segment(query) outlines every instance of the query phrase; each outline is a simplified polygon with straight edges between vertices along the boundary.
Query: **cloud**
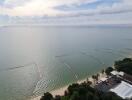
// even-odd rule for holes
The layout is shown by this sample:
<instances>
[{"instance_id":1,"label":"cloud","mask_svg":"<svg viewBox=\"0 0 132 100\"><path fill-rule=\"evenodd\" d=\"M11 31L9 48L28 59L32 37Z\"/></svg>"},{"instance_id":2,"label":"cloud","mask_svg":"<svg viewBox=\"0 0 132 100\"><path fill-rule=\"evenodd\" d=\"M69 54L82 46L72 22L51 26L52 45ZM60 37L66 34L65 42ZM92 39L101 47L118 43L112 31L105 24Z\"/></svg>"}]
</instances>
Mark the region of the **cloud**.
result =
<instances>
[{"instance_id":1,"label":"cloud","mask_svg":"<svg viewBox=\"0 0 132 100\"><path fill-rule=\"evenodd\" d=\"M98 5L96 8L97 9L84 9L80 11L78 7L78 9L79 10L75 11L71 9L70 11L65 11L57 9L54 8L56 7L65 5L70 8L71 6L78 5L95 3L102 0L5 0L4 5L5 6L0 6L0 14L12 16L69 16L82 15L86 14L84 15L102 14L117 13L132 11L132 1L130 0L119 0L122 2L116 2L111 6ZM105 0L108 1L110 0Z\"/></svg>"},{"instance_id":2,"label":"cloud","mask_svg":"<svg viewBox=\"0 0 132 100\"><path fill-rule=\"evenodd\" d=\"M0 6L0 16L8 16L8 21L11 23L52 23L50 24L57 23L81 23L96 22L100 22L105 23L107 20L108 22L107 17L110 16L109 20L113 22L115 21L122 22L132 22L132 21L129 17L129 21L127 19L127 13L130 17L132 14L132 0L3 0L3 1ZM66 7L66 10L61 8L63 8ZM126 17L121 17L121 16L125 16ZM83 8L83 9L80 8L84 7ZM116 20L114 18L115 16ZM119 21L118 19L119 17Z\"/></svg>"},{"instance_id":3,"label":"cloud","mask_svg":"<svg viewBox=\"0 0 132 100\"><path fill-rule=\"evenodd\" d=\"M77 4L78 5L84 3L89 3L97 1L98 0L28 0L30 1L24 0L5 0L4 6L0 7L1 11L0 12L2 14L6 14L12 16L43 16L45 15L50 16L54 16L59 15L65 13L65 12L54 9L54 7L61 5L65 5L63 4L70 6L73 4ZM8 6L10 6L13 8L8 8Z\"/></svg>"}]
</instances>

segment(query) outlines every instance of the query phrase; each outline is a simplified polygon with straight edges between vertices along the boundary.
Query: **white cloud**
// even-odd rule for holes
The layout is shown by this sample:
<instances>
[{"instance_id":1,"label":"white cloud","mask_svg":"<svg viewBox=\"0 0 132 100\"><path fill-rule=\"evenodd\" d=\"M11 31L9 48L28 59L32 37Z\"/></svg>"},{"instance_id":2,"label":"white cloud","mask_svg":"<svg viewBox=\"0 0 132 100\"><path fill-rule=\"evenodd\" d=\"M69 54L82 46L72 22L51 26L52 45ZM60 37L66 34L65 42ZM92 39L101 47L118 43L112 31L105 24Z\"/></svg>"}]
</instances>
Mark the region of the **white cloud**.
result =
<instances>
[{"instance_id":1,"label":"white cloud","mask_svg":"<svg viewBox=\"0 0 132 100\"><path fill-rule=\"evenodd\" d=\"M68 16L73 15L71 16L82 14L86 14L88 15L93 14L106 13L104 14L109 13L111 13L132 11L132 1L130 0L123 0L123 2L121 3L116 3L111 7L98 6L97 9L90 10L88 9L80 11L71 11L67 12L55 9L54 7L62 5L66 5L71 6L74 4L79 5L83 3L83 4L87 3L91 3L99 0L27 0L29 1L25 0L6 0L5 2L5 6L1 6L0 9L0 14L3 14L11 16L45 16L43 15L50 16L57 16L64 15ZM8 8L7 6L12 6L12 8Z\"/></svg>"},{"instance_id":2,"label":"white cloud","mask_svg":"<svg viewBox=\"0 0 132 100\"><path fill-rule=\"evenodd\" d=\"M9 7L14 7L23 5L26 1L24 0L5 0L4 3L5 6L11 8Z\"/></svg>"},{"instance_id":3,"label":"white cloud","mask_svg":"<svg viewBox=\"0 0 132 100\"><path fill-rule=\"evenodd\" d=\"M10 23L43 23L41 24L48 23L52 23L50 24L57 23L80 23L107 23L105 22L112 23L132 23L132 19L131 18L127 19L129 16L132 16L132 0L121 0L121 2L116 2L111 6L106 6L100 5L95 9L90 9L71 11L73 10L67 11L66 11L55 9L56 6L66 5L69 7L73 6L74 5L79 5L87 3L93 3L99 0L5 0L4 5L5 6L0 6L0 15L6 15L10 16ZM43 16L49 16L45 18L40 18ZM56 18L59 16L61 16L60 18ZM18 16L16 19L15 16ZM35 16L37 17L34 17ZM109 16L111 17L108 17ZM122 16L124 17L121 17ZM51 18L52 17L54 18Z\"/></svg>"},{"instance_id":4,"label":"white cloud","mask_svg":"<svg viewBox=\"0 0 132 100\"><path fill-rule=\"evenodd\" d=\"M12 16L42 16L46 15L49 16L53 16L60 15L65 13L67 12L60 11L56 9L54 9L54 7L62 5L66 5L71 6L72 4L76 4L78 5L84 3L91 3L96 1L98 0L28 0L30 1L24 0L7 0L5 1L5 5L3 8L3 5L0 9L1 9L0 14L6 14ZM9 5L13 6L15 7L9 8L5 7ZM24 2L24 4L20 4L23 2Z\"/></svg>"}]
</instances>

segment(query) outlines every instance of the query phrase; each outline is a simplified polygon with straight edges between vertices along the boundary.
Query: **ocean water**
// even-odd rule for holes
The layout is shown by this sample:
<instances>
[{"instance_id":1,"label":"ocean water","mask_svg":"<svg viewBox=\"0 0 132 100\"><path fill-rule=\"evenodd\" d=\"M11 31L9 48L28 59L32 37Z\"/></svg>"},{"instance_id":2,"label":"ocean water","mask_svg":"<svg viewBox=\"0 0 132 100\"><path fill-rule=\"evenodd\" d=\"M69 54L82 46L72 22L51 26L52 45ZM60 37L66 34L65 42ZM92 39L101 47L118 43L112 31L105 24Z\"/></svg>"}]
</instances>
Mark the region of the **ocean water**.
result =
<instances>
[{"instance_id":1,"label":"ocean water","mask_svg":"<svg viewBox=\"0 0 132 100\"><path fill-rule=\"evenodd\" d=\"M124 26L118 27L119 26L113 27L99 27L77 26L58 26L54 27L44 26L30 26L26 27L22 26L14 26L12 27L1 27L0 30L0 100L25 100L35 96L41 95L45 92L54 90L76 81L87 77L98 72L103 69L113 64L115 60L121 59L125 57L132 57L132 27L122 27Z\"/></svg>"}]
</instances>

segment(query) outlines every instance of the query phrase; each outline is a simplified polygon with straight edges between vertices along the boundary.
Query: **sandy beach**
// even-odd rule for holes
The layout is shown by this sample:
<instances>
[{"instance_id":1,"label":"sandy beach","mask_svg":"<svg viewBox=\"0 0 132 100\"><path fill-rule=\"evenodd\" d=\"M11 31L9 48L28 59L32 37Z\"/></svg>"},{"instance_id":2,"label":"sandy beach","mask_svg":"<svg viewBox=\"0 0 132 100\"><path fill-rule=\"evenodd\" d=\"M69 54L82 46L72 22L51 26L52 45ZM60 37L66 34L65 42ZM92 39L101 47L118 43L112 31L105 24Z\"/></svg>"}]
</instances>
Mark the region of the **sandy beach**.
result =
<instances>
[{"instance_id":1,"label":"sandy beach","mask_svg":"<svg viewBox=\"0 0 132 100\"><path fill-rule=\"evenodd\" d=\"M63 87L52 91L50 92L53 96L58 95L64 95L64 91L67 90L67 89L69 85L67 85ZM94 82L95 81L91 78L93 77L87 77L81 80L78 80L77 83L79 83L79 84L86 81L87 79L88 78L88 80L92 82L93 84ZM106 74L99 73L99 80L102 78L106 77ZM37 96L39 97L36 97L30 100L40 100L41 96ZM72 84L72 83L71 82L71 84Z\"/></svg>"}]
</instances>

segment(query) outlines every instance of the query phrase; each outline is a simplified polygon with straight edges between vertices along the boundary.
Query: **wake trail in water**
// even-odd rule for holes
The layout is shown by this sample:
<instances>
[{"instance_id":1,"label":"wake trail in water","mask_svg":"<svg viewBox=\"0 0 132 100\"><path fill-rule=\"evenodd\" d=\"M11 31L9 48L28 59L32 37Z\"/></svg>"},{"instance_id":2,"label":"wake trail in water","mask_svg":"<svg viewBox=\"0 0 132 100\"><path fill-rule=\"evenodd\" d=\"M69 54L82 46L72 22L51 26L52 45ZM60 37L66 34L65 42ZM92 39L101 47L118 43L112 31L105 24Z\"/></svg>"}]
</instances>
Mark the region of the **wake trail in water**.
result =
<instances>
[{"instance_id":1,"label":"wake trail in water","mask_svg":"<svg viewBox=\"0 0 132 100\"><path fill-rule=\"evenodd\" d=\"M37 63L35 61L34 63L36 67L37 67L40 79L42 78L42 75L39 67Z\"/></svg>"},{"instance_id":2,"label":"wake trail in water","mask_svg":"<svg viewBox=\"0 0 132 100\"><path fill-rule=\"evenodd\" d=\"M62 54L64 55L60 55L54 56L57 58L69 56L68 54Z\"/></svg>"},{"instance_id":3,"label":"wake trail in water","mask_svg":"<svg viewBox=\"0 0 132 100\"><path fill-rule=\"evenodd\" d=\"M10 68L3 69L0 71L8 71L17 69L27 67L32 67L29 65L35 65L35 63L33 62L31 63L30 63L23 65L18 66Z\"/></svg>"},{"instance_id":4,"label":"wake trail in water","mask_svg":"<svg viewBox=\"0 0 132 100\"><path fill-rule=\"evenodd\" d=\"M33 92L33 94L38 94L38 93L43 92L43 91L46 92L47 87L48 88L50 83L54 83L55 80L45 80L45 79L42 79L40 81L39 80ZM45 90L45 91L44 90Z\"/></svg>"},{"instance_id":5,"label":"wake trail in water","mask_svg":"<svg viewBox=\"0 0 132 100\"><path fill-rule=\"evenodd\" d=\"M70 53L65 53L60 55L56 55L55 58L67 57L71 55L72 53L72 55L76 52L68 52Z\"/></svg>"},{"instance_id":6,"label":"wake trail in water","mask_svg":"<svg viewBox=\"0 0 132 100\"><path fill-rule=\"evenodd\" d=\"M132 51L132 48L124 48L124 49Z\"/></svg>"},{"instance_id":7,"label":"wake trail in water","mask_svg":"<svg viewBox=\"0 0 132 100\"><path fill-rule=\"evenodd\" d=\"M11 68L1 69L0 72L5 71L10 71L23 68L28 67L32 67L30 66L34 67L32 66L33 64L35 68L36 66L39 74L39 77L42 78L42 75L39 67L36 62L30 62L32 63L27 63L27 64L14 67Z\"/></svg>"},{"instance_id":8,"label":"wake trail in water","mask_svg":"<svg viewBox=\"0 0 132 100\"><path fill-rule=\"evenodd\" d=\"M92 57L92 58L101 64L101 65L105 66L107 65L98 58L85 52L83 52L81 51L80 53L86 56Z\"/></svg>"},{"instance_id":9,"label":"wake trail in water","mask_svg":"<svg viewBox=\"0 0 132 100\"><path fill-rule=\"evenodd\" d=\"M69 64L65 62L58 58L60 62L66 66L74 76L77 81L78 79L78 75L76 73Z\"/></svg>"},{"instance_id":10,"label":"wake trail in water","mask_svg":"<svg viewBox=\"0 0 132 100\"><path fill-rule=\"evenodd\" d=\"M74 75L77 80L78 80L78 76L73 70L70 65L65 62L62 63L74 74Z\"/></svg>"},{"instance_id":11,"label":"wake trail in water","mask_svg":"<svg viewBox=\"0 0 132 100\"><path fill-rule=\"evenodd\" d=\"M115 55L118 56L122 56L122 55L114 53L115 52L109 51L104 51L107 53L111 54L115 56Z\"/></svg>"},{"instance_id":12,"label":"wake trail in water","mask_svg":"<svg viewBox=\"0 0 132 100\"><path fill-rule=\"evenodd\" d=\"M42 75L39 67L37 63L35 62L30 62L32 63L27 63L27 64L14 67L10 68L8 68L0 70L0 72L5 71L12 71L18 69L24 68L27 67L31 67L35 68L36 66L39 77L39 79L37 81L39 82L35 82L37 83L33 85L32 88L31 87L28 91L32 90L33 88L33 96L35 92L34 92L36 88L41 88L43 86L44 89L44 87L47 88L48 87L48 83L43 81L42 83L41 80L42 82L41 78L42 80ZM49 82L52 80L47 81ZM34 69L35 71L37 70L35 69ZM37 90L36 93L38 92ZM34 65L34 66L33 67L33 65ZM43 84L44 85L42 85L42 84ZM38 87L38 85L39 85L39 86ZM34 88L35 88L35 89L34 90Z\"/></svg>"},{"instance_id":13,"label":"wake trail in water","mask_svg":"<svg viewBox=\"0 0 132 100\"><path fill-rule=\"evenodd\" d=\"M119 53L120 52L116 52L112 49L108 50L109 49L105 49L105 52L110 53L114 55L115 55L119 56L124 57L124 55Z\"/></svg>"},{"instance_id":14,"label":"wake trail in water","mask_svg":"<svg viewBox=\"0 0 132 100\"><path fill-rule=\"evenodd\" d=\"M121 54L123 58L125 57L129 57L128 56L130 52L128 52L129 50L124 49L126 50L121 49L123 50L118 50L118 54L119 52Z\"/></svg>"},{"instance_id":15,"label":"wake trail in water","mask_svg":"<svg viewBox=\"0 0 132 100\"><path fill-rule=\"evenodd\" d=\"M121 54L120 52L116 52L115 50L108 48L100 50L98 48L98 51L107 53L111 54L115 56L115 55L119 57L120 55L120 57L124 57L126 55Z\"/></svg>"}]
</instances>

